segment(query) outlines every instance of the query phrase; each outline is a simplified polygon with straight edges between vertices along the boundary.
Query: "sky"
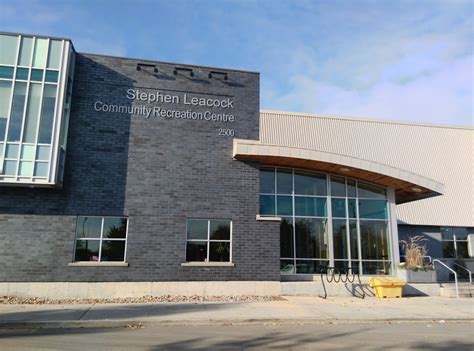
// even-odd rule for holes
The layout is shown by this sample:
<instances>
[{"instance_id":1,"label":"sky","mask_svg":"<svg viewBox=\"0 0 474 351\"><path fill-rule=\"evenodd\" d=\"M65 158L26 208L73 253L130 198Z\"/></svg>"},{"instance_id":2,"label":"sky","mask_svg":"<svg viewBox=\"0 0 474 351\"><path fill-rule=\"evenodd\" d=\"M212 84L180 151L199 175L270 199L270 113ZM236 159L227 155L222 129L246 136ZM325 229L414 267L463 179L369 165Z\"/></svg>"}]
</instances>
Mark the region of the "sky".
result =
<instances>
[{"instance_id":1,"label":"sky","mask_svg":"<svg viewBox=\"0 0 474 351\"><path fill-rule=\"evenodd\" d=\"M77 51L171 62L240 69L260 72L261 109L289 111L378 119L470 126L474 126L474 0L468 0L377 0L260 0L153 0L108 0L48 1L0 0L0 31L7 31L68 37L72 40Z\"/></svg>"}]
</instances>

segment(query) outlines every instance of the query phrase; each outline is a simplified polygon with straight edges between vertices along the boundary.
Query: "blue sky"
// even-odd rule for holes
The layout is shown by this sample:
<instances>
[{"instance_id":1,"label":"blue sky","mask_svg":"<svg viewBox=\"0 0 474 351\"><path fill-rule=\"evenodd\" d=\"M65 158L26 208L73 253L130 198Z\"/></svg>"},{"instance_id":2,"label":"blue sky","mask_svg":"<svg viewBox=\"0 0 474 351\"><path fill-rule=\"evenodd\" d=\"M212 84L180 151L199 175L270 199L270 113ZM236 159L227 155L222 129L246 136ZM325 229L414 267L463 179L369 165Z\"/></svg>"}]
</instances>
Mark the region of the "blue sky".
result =
<instances>
[{"instance_id":1,"label":"blue sky","mask_svg":"<svg viewBox=\"0 0 474 351\"><path fill-rule=\"evenodd\" d=\"M100 1L44 1L0 0L0 30L70 37L78 51L211 66L246 69L261 72L261 108L371 118L473 126L474 45L473 0L366 1L358 0L288 1L282 0L262 1L236 0Z\"/></svg>"}]
</instances>

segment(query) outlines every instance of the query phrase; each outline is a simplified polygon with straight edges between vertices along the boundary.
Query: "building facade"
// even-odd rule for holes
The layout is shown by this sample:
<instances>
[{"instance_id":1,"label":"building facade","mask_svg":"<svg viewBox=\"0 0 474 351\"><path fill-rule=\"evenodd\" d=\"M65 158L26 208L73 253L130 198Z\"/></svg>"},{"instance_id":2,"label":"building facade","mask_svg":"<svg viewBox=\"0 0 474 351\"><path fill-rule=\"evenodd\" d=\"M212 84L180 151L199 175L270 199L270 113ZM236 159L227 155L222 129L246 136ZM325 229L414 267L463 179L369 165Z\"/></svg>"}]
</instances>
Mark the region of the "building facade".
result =
<instances>
[{"instance_id":1,"label":"building facade","mask_svg":"<svg viewBox=\"0 0 474 351\"><path fill-rule=\"evenodd\" d=\"M439 238L442 255L463 256L469 263L468 235L473 233L472 153L464 149L473 139L473 129L357 120L266 111L259 112L259 73L78 53L68 39L6 33L0 33L0 263L0 285L5 293L23 291L27 283L37 289L76 283L128 283L136 287L147 283L151 294L184 293L192 290L207 294L279 294L279 282L286 277L317 275L331 267L368 276L376 274L396 275L399 260L399 236L425 232L435 246ZM455 156L458 161L443 173ZM444 148L446 137L453 140Z\"/></svg>"}]
</instances>

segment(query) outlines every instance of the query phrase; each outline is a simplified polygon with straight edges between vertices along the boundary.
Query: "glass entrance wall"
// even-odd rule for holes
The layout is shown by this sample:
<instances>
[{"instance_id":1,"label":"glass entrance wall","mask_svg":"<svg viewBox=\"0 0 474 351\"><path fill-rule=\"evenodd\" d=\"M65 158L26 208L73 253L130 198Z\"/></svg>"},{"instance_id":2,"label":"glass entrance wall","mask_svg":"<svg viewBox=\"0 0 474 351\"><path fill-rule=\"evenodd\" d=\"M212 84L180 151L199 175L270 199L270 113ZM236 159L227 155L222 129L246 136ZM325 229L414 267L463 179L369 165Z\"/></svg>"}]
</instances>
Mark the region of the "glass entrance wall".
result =
<instances>
[{"instance_id":1,"label":"glass entrance wall","mask_svg":"<svg viewBox=\"0 0 474 351\"><path fill-rule=\"evenodd\" d=\"M56 186L62 182L62 170L61 150L66 147L61 142L61 135L67 135L69 110L68 81L72 82L74 63L74 54L72 46L68 40L60 39L0 33L0 184L5 183L31 186L32 184Z\"/></svg>"},{"instance_id":2,"label":"glass entrance wall","mask_svg":"<svg viewBox=\"0 0 474 351\"><path fill-rule=\"evenodd\" d=\"M277 216L282 218L280 228L281 274L318 274L327 267L335 267L341 270L351 269L362 274L391 274L391 248L389 228L389 219L386 189L370 184L343 177L293 169L273 167L262 167L260 183L260 216Z\"/></svg>"}]
</instances>

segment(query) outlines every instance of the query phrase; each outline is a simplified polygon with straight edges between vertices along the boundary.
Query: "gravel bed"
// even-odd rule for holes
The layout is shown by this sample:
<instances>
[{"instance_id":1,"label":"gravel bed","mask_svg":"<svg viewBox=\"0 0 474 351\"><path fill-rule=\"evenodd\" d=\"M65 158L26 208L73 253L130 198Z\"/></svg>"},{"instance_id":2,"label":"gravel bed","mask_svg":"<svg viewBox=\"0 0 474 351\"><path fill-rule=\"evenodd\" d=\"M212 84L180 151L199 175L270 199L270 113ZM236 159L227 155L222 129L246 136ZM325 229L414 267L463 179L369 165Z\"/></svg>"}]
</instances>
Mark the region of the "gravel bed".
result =
<instances>
[{"instance_id":1,"label":"gravel bed","mask_svg":"<svg viewBox=\"0 0 474 351\"><path fill-rule=\"evenodd\" d=\"M4 296L0 296L0 304L31 304L35 305L48 304L122 304L145 303L169 303L184 302L189 303L212 302L262 302L280 300L283 298L276 296L253 296L249 295L233 296L199 296L195 295L191 296L175 296L168 295L164 296L146 296L138 297L116 298L99 298L71 299L58 299L40 298L26 297Z\"/></svg>"}]
</instances>

